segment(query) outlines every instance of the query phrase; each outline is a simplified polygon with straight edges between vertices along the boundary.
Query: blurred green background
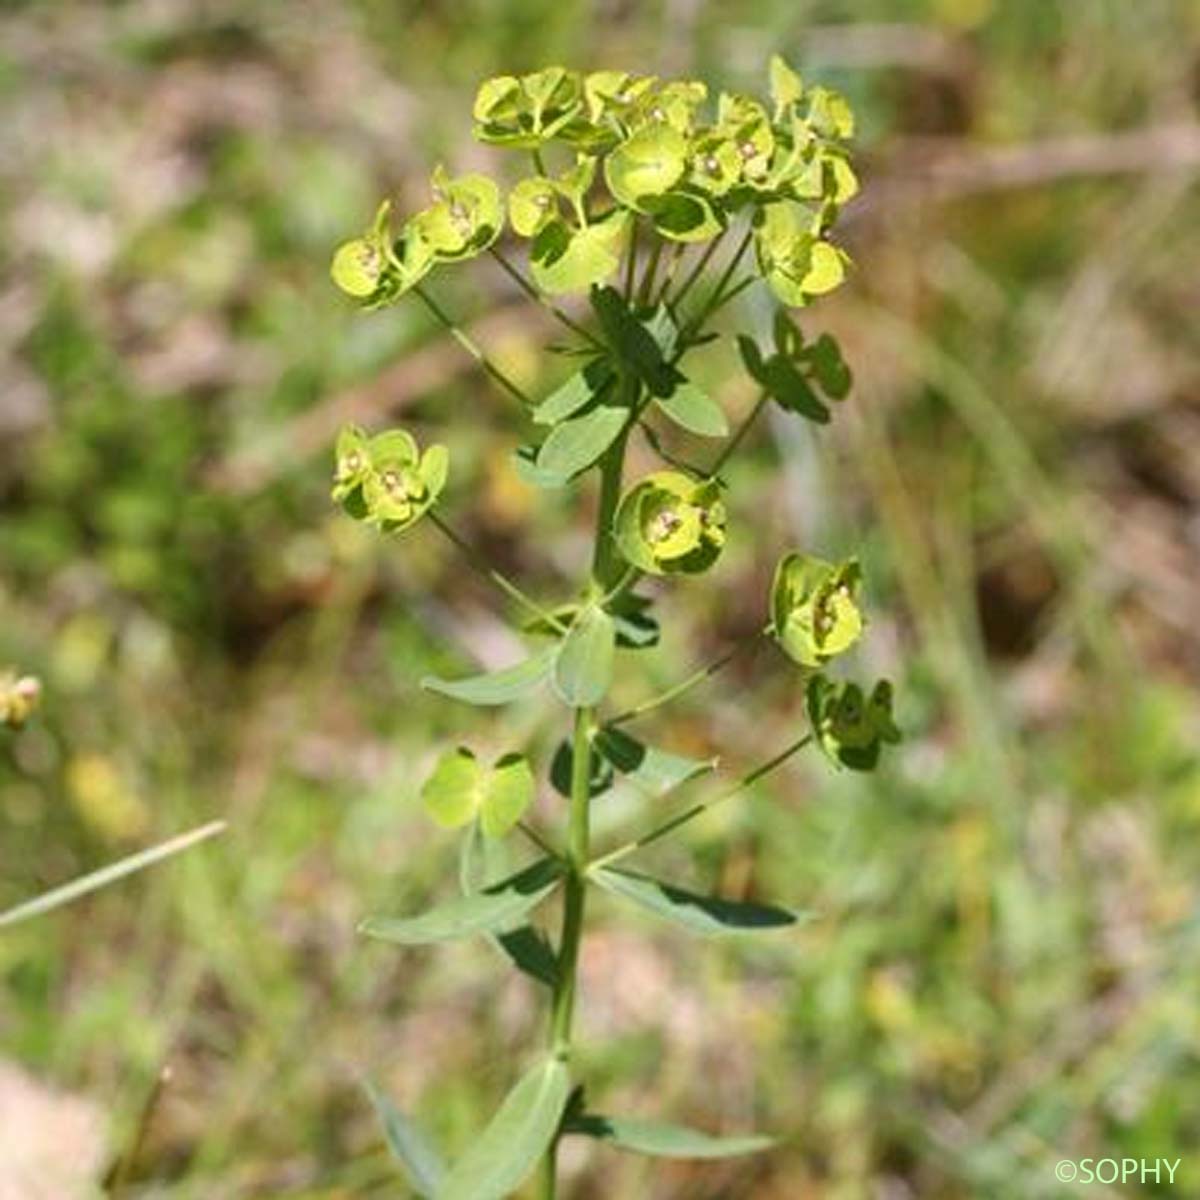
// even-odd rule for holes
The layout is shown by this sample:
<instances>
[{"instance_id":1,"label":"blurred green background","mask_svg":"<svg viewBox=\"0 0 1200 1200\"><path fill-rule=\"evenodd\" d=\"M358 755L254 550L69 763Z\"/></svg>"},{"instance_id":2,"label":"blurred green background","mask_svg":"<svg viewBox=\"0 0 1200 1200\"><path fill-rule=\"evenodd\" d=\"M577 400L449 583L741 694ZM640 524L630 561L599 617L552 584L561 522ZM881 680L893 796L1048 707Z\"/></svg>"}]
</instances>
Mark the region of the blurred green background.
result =
<instances>
[{"instance_id":1,"label":"blurred green background","mask_svg":"<svg viewBox=\"0 0 1200 1200\"><path fill-rule=\"evenodd\" d=\"M772 419L735 466L730 549L706 584L666 592L664 645L635 661L618 698L646 696L759 625L772 562L790 544L833 556L862 547L874 621L861 672L893 674L907 740L876 778L836 775L805 756L653 859L667 875L814 908L818 919L784 940L702 945L598 903L584 961L583 1061L609 1109L781 1134L775 1153L719 1166L658 1165L575 1144L564 1157L572 1200L882 1200L1200 1194L1200 323L1200 8L1187 0L702 0L398 3L381 0L140 0L112 4L41 1L0 8L0 661L44 677L43 714L0 748L0 907L191 825L224 816L231 831L179 860L0 937L0 1194L20 1200L93 1194L54 1175L72 1162L97 1177L130 1140L163 1065L173 1071L148 1122L126 1194L149 1197L352 1197L402 1195L358 1083L369 1070L454 1149L482 1125L543 1028L540 1000L480 943L408 953L353 937L365 912L411 908L454 885L455 846L420 815L415 788L434 755L455 739L551 751L562 716L549 701L484 717L418 691L421 673L509 661L516 645L495 604L428 529L387 545L332 511L327 495L331 433L347 415L377 426L397 418L454 449L448 514L539 595L559 590L583 554L584 514L531 493L512 474L509 404L416 306L360 316L327 283L331 247L366 224L380 195L421 205L433 162L487 167L497 156L469 140L469 103L482 76L552 63L700 74L713 86L763 90L772 51L849 93L860 116L863 193L847 217L855 277L803 320L842 339L857 385L829 431ZM645 726L657 744L721 755L733 774L793 739L803 715L794 672L767 646ZM488 259L434 279L434 291L529 389L543 391L562 374L543 325ZM1182 1159L1174 1183L1068 1189L1053 1180L1056 1160L1089 1156ZM708 380L734 416L753 400L726 346L707 352ZM765 330L771 305L754 289L732 319ZM44 1144L38 1184L11 1181ZM639 814L602 814L602 840Z\"/></svg>"}]
</instances>

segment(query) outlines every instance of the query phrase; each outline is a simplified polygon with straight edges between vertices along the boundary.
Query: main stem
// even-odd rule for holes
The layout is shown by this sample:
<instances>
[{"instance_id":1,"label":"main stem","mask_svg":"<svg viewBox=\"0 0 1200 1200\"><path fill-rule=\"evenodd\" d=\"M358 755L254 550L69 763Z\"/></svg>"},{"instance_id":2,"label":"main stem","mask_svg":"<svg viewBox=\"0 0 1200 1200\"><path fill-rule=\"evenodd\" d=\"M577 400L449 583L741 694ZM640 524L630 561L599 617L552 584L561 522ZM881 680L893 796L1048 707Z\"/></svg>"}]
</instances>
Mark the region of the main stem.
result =
<instances>
[{"instance_id":1,"label":"main stem","mask_svg":"<svg viewBox=\"0 0 1200 1200\"><path fill-rule=\"evenodd\" d=\"M586 873L590 856L590 783L594 714L590 706L574 709L572 741L572 765L567 837L567 869L561 937L557 958L558 974L553 996L550 1030L551 1052L560 1059L570 1060L579 957L586 903ZM611 527L619 499L627 434L621 435L600 461L601 483L597 514L592 569L592 591L601 597L613 588L622 572L622 565L612 546ZM548 1149L542 1165L540 1196L544 1200L554 1200L557 1195L557 1159L558 1139L557 1135Z\"/></svg>"}]
</instances>

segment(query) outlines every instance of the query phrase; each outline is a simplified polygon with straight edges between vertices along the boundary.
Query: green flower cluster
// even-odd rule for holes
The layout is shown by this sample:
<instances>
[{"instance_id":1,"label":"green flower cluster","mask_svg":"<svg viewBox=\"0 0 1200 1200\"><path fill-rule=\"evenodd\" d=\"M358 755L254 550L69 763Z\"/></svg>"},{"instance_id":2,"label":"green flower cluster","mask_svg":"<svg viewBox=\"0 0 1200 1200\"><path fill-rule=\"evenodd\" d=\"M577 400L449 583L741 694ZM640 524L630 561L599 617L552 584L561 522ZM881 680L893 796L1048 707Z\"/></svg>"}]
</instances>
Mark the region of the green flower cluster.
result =
<instances>
[{"instance_id":1,"label":"green flower cluster","mask_svg":"<svg viewBox=\"0 0 1200 1200\"><path fill-rule=\"evenodd\" d=\"M803 667L816 668L850 648L861 636L865 623L857 600L862 572L856 559L850 559L838 565L798 553L791 553L778 563L771 594L771 609L775 636L787 654Z\"/></svg>"},{"instance_id":2,"label":"green flower cluster","mask_svg":"<svg viewBox=\"0 0 1200 1200\"><path fill-rule=\"evenodd\" d=\"M837 683L819 674L809 680L806 695L809 718L817 741L824 753L833 761L855 770L870 771L877 765L883 744L898 744L902 738L893 718L893 690L890 681L878 680L868 698L856 682Z\"/></svg>"},{"instance_id":3,"label":"green flower cluster","mask_svg":"<svg viewBox=\"0 0 1200 1200\"><path fill-rule=\"evenodd\" d=\"M614 524L617 543L624 557L633 566L653 575L692 574L704 571L717 560L725 541L725 507L719 497L719 486L713 479L697 482L680 472L662 471L649 475L630 489L619 505Z\"/></svg>"},{"instance_id":4,"label":"green flower cluster","mask_svg":"<svg viewBox=\"0 0 1200 1200\"><path fill-rule=\"evenodd\" d=\"M12 669L0 670L0 725L18 729L24 726L39 702L41 694L41 683L35 676L20 676Z\"/></svg>"},{"instance_id":5,"label":"green flower cluster","mask_svg":"<svg viewBox=\"0 0 1200 1200\"><path fill-rule=\"evenodd\" d=\"M826 87L808 87L778 55L770 62L770 105L744 94L722 93L709 113L706 84L609 70L585 74L554 66L522 77L503 75L483 83L474 101L474 134L481 142L528 151L535 172L517 182L503 202L498 185L480 174L451 179L439 168L433 179L434 203L410 218L393 238L385 203L370 231L338 248L331 273L340 288L372 307L394 301L437 264L471 257L493 245L506 217L517 235L530 240L530 269L538 285L549 294L583 291L613 277L634 222L644 220L664 239L680 243L707 242L721 233L735 215L745 211L753 222L759 272L782 302L795 307L836 287L844 278L848 257L827 236L843 206L859 189L845 146L854 133L854 117L844 97ZM551 146L570 158L559 170L547 165Z\"/></svg>"},{"instance_id":6,"label":"green flower cluster","mask_svg":"<svg viewBox=\"0 0 1200 1200\"><path fill-rule=\"evenodd\" d=\"M435 444L420 453L415 439L403 429L390 430L372 437L355 425L342 428L336 443L336 462L332 498L353 517L370 522L385 532L398 532L410 528L432 507L444 487L448 470L448 452L445 446Z\"/></svg>"},{"instance_id":7,"label":"green flower cluster","mask_svg":"<svg viewBox=\"0 0 1200 1200\"><path fill-rule=\"evenodd\" d=\"M838 564L793 552L778 563L771 595L772 632L782 648L795 662L810 672L806 692L808 714L816 741L831 760L856 770L871 770L877 763L883 743L897 744L901 737L892 717L892 687L885 679L878 682L867 699L858 683L832 681L819 670L857 643L866 629L860 605L861 567L853 557Z\"/></svg>"}]
</instances>

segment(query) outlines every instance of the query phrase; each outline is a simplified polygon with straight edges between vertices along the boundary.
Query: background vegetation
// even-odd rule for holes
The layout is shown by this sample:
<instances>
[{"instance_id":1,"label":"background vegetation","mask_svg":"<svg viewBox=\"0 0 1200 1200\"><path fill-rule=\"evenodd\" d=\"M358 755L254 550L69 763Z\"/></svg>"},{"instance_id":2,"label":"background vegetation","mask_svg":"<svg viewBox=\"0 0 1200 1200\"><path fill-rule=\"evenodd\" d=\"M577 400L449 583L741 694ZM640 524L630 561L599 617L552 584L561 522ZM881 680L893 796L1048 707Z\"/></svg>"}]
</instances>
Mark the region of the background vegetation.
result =
<instances>
[{"instance_id":1,"label":"background vegetation","mask_svg":"<svg viewBox=\"0 0 1200 1200\"><path fill-rule=\"evenodd\" d=\"M433 756L462 730L463 712L417 691L419 674L511 660L513 648L492 604L430 533L389 546L332 511L327 496L331 435L343 419L405 423L455 449L448 511L500 560L546 594L581 554L586 516L543 503L512 475L509 404L416 306L361 317L327 283L329 250L368 221L380 194L413 208L434 160L463 168L493 157L465 137L473 85L487 74L557 62L703 75L716 87L756 85L772 50L848 92L861 116L864 190L847 221L858 272L807 324L835 331L856 371L856 389L829 431L773 419L740 462L730 546L709 588L671 596L672 620L636 700L759 626L773 558L789 542L834 557L865 543L876 671L896 677L906 743L876 777L834 776L804 757L695 831L670 873L815 908L819 918L785 940L715 947L621 919L586 945L582 1034L611 1048L588 1064L615 1106L718 1128L776 1129L782 1147L759 1161L669 1167L573 1146L574 1197L669 1200L1061 1196L1052 1165L1064 1156L1182 1158L1174 1194L1200 1193L1200 704L1200 224L1200 9L1184 0L701 0L405 3L376 0L134 0L110 3L7 3L0 24L0 657L46 680L43 715L0 750L0 907L192 824L227 817L226 836L154 872L0 936L0 1195L75 1195L12 1182L42 1134L41 1187L69 1162L105 1164L130 1143L163 1066L170 1066L130 1170L129 1195L212 1198L389 1196L397 1187L358 1079L370 1069L451 1146L480 1126L511 1079L512 1051L541 1036L530 987L498 979L485 943L427 955L355 940L361 914L420 904L454 871L452 843L421 816L415 790ZM790 741L803 716L794 672L766 646L656 723L655 738L739 770ZM436 291L529 389L546 390L563 374L541 319L487 260L434 281ZM495 743L552 747L551 701L496 716ZM732 415L752 401L729 346L709 355L711 382ZM741 318L770 323L766 293L750 291ZM463 648L447 662L432 632Z\"/></svg>"}]
</instances>

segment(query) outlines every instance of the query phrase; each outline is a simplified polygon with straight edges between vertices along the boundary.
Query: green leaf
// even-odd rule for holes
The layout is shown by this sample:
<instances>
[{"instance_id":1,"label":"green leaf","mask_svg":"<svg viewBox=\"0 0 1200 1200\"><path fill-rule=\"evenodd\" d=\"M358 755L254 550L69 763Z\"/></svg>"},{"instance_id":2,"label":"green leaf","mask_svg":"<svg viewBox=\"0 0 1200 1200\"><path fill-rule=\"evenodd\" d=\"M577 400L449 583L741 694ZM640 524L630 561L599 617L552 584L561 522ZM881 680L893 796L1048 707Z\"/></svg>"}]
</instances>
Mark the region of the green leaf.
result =
<instances>
[{"instance_id":1,"label":"green leaf","mask_svg":"<svg viewBox=\"0 0 1200 1200\"><path fill-rule=\"evenodd\" d=\"M629 418L629 410L613 405L600 404L584 413L555 426L538 452L537 467L552 477L568 480L594 463L620 435Z\"/></svg>"},{"instance_id":2,"label":"green leaf","mask_svg":"<svg viewBox=\"0 0 1200 1200\"><path fill-rule=\"evenodd\" d=\"M660 635L659 622L648 612L654 602L649 598L629 592L618 598L610 607L616 631L618 647L637 649L648 648L658 644Z\"/></svg>"},{"instance_id":3,"label":"green leaf","mask_svg":"<svg viewBox=\"0 0 1200 1200\"><path fill-rule=\"evenodd\" d=\"M788 360L776 353L764 365L764 386L779 405L786 410L803 416L817 423L824 424L830 422L830 410L821 401L803 375Z\"/></svg>"},{"instance_id":4,"label":"green leaf","mask_svg":"<svg viewBox=\"0 0 1200 1200\"><path fill-rule=\"evenodd\" d=\"M530 415L535 422L540 424L553 425L572 416L592 401L598 399L615 376L606 360L600 359L589 363L583 368L571 376L549 396L533 409Z\"/></svg>"},{"instance_id":5,"label":"green leaf","mask_svg":"<svg viewBox=\"0 0 1200 1200\"><path fill-rule=\"evenodd\" d=\"M600 886L684 927L701 934L714 935L773 929L796 924L797 914L778 907L762 905L753 902L701 896L641 874L603 866L592 871L592 876Z\"/></svg>"},{"instance_id":6,"label":"green leaf","mask_svg":"<svg viewBox=\"0 0 1200 1200\"><path fill-rule=\"evenodd\" d=\"M486 779L480 802L480 824L485 837L500 838L509 832L518 822L534 798L535 782L528 760L520 754L507 754L497 761Z\"/></svg>"},{"instance_id":7,"label":"green leaf","mask_svg":"<svg viewBox=\"0 0 1200 1200\"><path fill-rule=\"evenodd\" d=\"M536 1066L524 1075L511 1090L492 1120L450 1172L436 1200L505 1200L529 1175L556 1135L569 1093L569 1072L565 1062L552 1058Z\"/></svg>"},{"instance_id":8,"label":"green leaf","mask_svg":"<svg viewBox=\"0 0 1200 1200\"><path fill-rule=\"evenodd\" d=\"M655 397L655 404L674 422L690 432L706 437L722 437L728 435L729 427L723 410L708 394L691 382L684 380L667 397Z\"/></svg>"},{"instance_id":9,"label":"green leaf","mask_svg":"<svg viewBox=\"0 0 1200 1200\"><path fill-rule=\"evenodd\" d=\"M561 864L545 857L518 873L477 893L457 898L417 916L409 918L371 917L361 923L359 929L364 935L403 945L422 945L452 940L477 933L509 930L554 890L561 876Z\"/></svg>"},{"instance_id":10,"label":"green leaf","mask_svg":"<svg viewBox=\"0 0 1200 1200\"><path fill-rule=\"evenodd\" d=\"M434 1145L417 1125L403 1114L384 1092L369 1080L364 1082L364 1087L381 1124L390 1150L400 1164L409 1184L418 1195L429 1200L434 1200L442 1183L446 1168Z\"/></svg>"},{"instance_id":11,"label":"green leaf","mask_svg":"<svg viewBox=\"0 0 1200 1200\"><path fill-rule=\"evenodd\" d=\"M423 688L476 706L495 706L505 704L526 694L539 685L550 673L553 668L556 647L548 647L520 663L496 671L456 680L427 676L420 682Z\"/></svg>"},{"instance_id":12,"label":"green leaf","mask_svg":"<svg viewBox=\"0 0 1200 1200\"><path fill-rule=\"evenodd\" d=\"M591 605L581 611L560 645L554 668L554 685L563 701L574 708L595 705L604 697L611 683L614 662L616 633L612 617L597 605Z\"/></svg>"},{"instance_id":13,"label":"green leaf","mask_svg":"<svg viewBox=\"0 0 1200 1200\"><path fill-rule=\"evenodd\" d=\"M620 730L611 727L601 729L596 736L594 744L600 756L643 792L653 797L661 797L690 780L715 768L716 759L700 760L675 754L648 746Z\"/></svg>"},{"instance_id":14,"label":"green leaf","mask_svg":"<svg viewBox=\"0 0 1200 1200\"><path fill-rule=\"evenodd\" d=\"M850 369L842 357L840 348L836 340L827 333L821 335L805 352L819 386L831 399L838 400L844 399L852 385L852 377Z\"/></svg>"},{"instance_id":15,"label":"green leaf","mask_svg":"<svg viewBox=\"0 0 1200 1200\"><path fill-rule=\"evenodd\" d=\"M689 1128L651 1121L595 1115L582 1115L571 1119L564 1125L564 1132L583 1135L607 1142L619 1148L650 1156L686 1159L715 1159L739 1156L760 1152L775 1144L772 1138L761 1136L716 1137Z\"/></svg>"},{"instance_id":16,"label":"green leaf","mask_svg":"<svg viewBox=\"0 0 1200 1200\"><path fill-rule=\"evenodd\" d=\"M765 385L765 365L761 351L755 341L746 334L738 334L737 339L740 354L748 373L758 382Z\"/></svg>"},{"instance_id":17,"label":"green leaf","mask_svg":"<svg viewBox=\"0 0 1200 1200\"><path fill-rule=\"evenodd\" d=\"M529 486L547 490L554 490L566 487L570 481L558 475L543 469L537 463L538 448L531 446L520 446L513 452L512 461L515 472L522 481Z\"/></svg>"},{"instance_id":18,"label":"green leaf","mask_svg":"<svg viewBox=\"0 0 1200 1200\"><path fill-rule=\"evenodd\" d=\"M552 989L557 986L559 975L558 960L545 935L541 931L530 925L522 925L515 929L498 935L498 943L515 965L523 972Z\"/></svg>"},{"instance_id":19,"label":"green leaf","mask_svg":"<svg viewBox=\"0 0 1200 1200\"><path fill-rule=\"evenodd\" d=\"M570 799L572 789L573 751L570 740L564 739L557 748L551 763L550 772L550 780L555 789L565 798ZM598 754L590 755L589 799L605 793L613 786L614 776L612 764Z\"/></svg>"},{"instance_id":20,"label":"green leaf","mask_svg":"<svg viewBox=\"0 0 1200 1200\"><path fill-rule=\"evenodd\" d=\"M677 371L666 361L655 335L631 312L621 295L611 287L592 288L591 302L607 339L621 359L629 364L653 395L663 397L670 395L680 378Z\"/></svg>"}]
</instances>

